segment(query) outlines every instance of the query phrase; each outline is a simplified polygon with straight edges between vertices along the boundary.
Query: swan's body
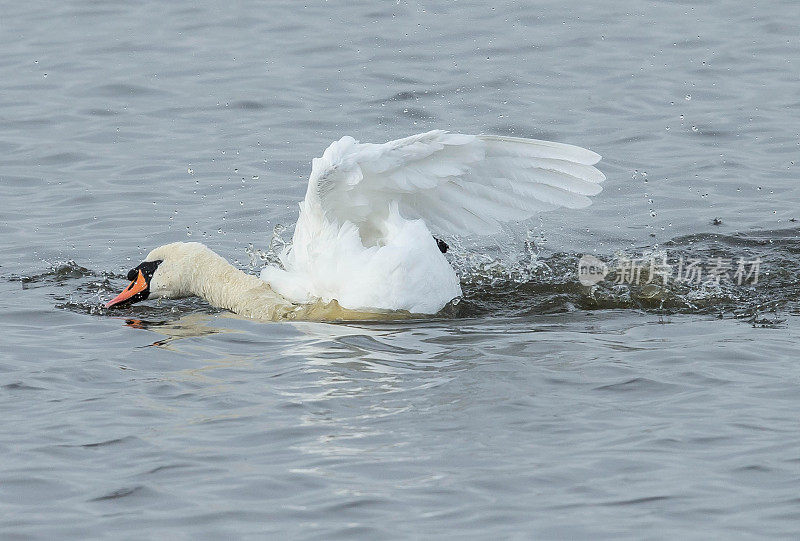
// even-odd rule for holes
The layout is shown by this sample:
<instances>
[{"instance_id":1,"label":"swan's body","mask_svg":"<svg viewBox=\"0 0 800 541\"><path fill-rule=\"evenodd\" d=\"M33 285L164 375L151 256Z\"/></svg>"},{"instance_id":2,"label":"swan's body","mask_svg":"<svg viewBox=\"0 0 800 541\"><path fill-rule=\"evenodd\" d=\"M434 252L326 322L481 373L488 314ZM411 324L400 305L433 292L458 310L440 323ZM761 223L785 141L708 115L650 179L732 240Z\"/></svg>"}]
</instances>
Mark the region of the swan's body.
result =
<instances>
[{"instance_id":1,"label":"swan's body","mask_svg":"<svg viewBox=\"0 0 800 541\"><path fill-rule=\"evenodd\" d=\"M448 302L461 294L458 278L433 239L433 232L442 235L486 234L497 231L499 222L529 218L535 212L561 206L575 208L591 204L586 196L598 193L604 176L592 166L601 156L584 149L562 144L513 138L451 134L441 131L433 131L382 144L361 144L348 136L328 147L322 158L315 159L305 199L300 205L300 212L291 248L281 255L284 268L267 267L260 276L279 293L296 302L337 299L342 306L358 309L374 308L436 314Z\"/></svg>"},{"instance_id":2,"label":"swan's body","mask_svg":"<svg viewBox=\"0 0 800 541\"><path fill-rule=\"evenodd\" d=\"M348 222L342 225L328 220L308 198L301 205L301 209L291 249L281 255L285 270L267 266L261 273L261 278L280 294L295 302L306 303L319 299L326 301L336 300L343 306L356 309L406 310L413 313L432 314L442 309L446 303L461 294L458 278L423 221L404 219L394 206L382 224L383 230L375 245L365 246L359 233L359 228Z\"/></svg>"},{"instance_id":3,"label":"swan's body","mask_svg":"<svg viewBox=\"0 0 800 541\"><path fill-rule=\"evenodd\" d=\"M301 203L292 245L280 255L283 268L266 267L260 279L237 270L220 257L198 243L177 243L160 247L149 254L145 262L160 261L153 270L137 279L144 293L168 297L199 295L217 306L258 319L308 318L312 319L343 318L393 311L433 315L461 293L459 281L432 234L451 236L495 233L502 222L527 219L536 213L558 207L579 208L590 205L589 196L599 193L605 176L593 166L601 156L582 148L558 143L506 137L464 135L433 131L382 144L362 144L347 136L330 145L322 157L314 160L305 199ZM134 293L122 293L112 304L133 298ZM133 282L126 292L135 290Z\"/></svg>"}]
</instances>

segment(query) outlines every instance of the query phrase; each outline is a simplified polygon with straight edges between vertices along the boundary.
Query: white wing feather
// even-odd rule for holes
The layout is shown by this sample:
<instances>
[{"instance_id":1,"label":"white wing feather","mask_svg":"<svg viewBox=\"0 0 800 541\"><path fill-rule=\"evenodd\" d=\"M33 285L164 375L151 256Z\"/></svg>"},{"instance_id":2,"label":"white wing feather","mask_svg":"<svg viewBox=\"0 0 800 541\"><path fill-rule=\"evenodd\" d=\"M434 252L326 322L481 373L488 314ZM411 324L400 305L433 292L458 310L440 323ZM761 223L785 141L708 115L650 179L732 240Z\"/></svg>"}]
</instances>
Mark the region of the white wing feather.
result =
<instances>
[{"instance_id":1,"label":"white wing feather","mask_svg":"<svg viewBox=\"0 0 800 541\"><path fill-rule=\"evenodd\" d=\"M570 145L509 137L464 135L433 131L382 144L362 144L346 136L330 145L321 158L314 159L306 199L302 203L291 247L281 252L282 269L268 265L260 275L278 293L296 302L337 299L344 308L406 310L415 313L435 313L461 293L458 277L430 234L450 235L488 234L497 231L501 222L526 219L537 213L558 207L579 208L590 204L589 197L600 192L604 175L593 166L601 157L593 152Z\"/></svg>"},{"instance_id":2,"label":"white wing feather","mask_svg":"<svg viewBox=\"0 0 800 541\"><path fill-rule=\"evenodd\" d=\"M359 143L351 137L344 137L330 145L321 158L314 159L306 201L318 204L327 217L340 223L348 221L358 226L380 224L394 203L407 218L422 218L433 232L443 234L489 234L497 231L501 222L526 219L539 212L559 207L580 208L590 205L589 196L599 194L605 176L593 166L601 159L597 153L575 146L538 140L499 136L450 134L440 129L381 144Z\"/></svg>"}]
</instances>

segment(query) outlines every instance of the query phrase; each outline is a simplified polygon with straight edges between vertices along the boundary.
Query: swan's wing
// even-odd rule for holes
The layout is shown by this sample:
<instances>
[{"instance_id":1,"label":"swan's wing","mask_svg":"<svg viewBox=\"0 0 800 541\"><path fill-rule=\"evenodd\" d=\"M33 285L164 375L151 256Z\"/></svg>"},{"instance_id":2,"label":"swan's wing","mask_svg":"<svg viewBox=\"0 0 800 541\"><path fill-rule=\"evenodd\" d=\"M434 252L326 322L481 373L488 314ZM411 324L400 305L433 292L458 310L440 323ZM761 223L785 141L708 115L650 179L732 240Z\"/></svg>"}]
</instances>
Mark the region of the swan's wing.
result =
<instances>
[{"instance_id":1,"label":"swan's wing","mask_svg":"<svg viewBox=\"0 0 800 541\"><path fill-rule=\"evenodd\" d=\"M591 204L589 197L599 193L605 176L593 166L601 159L597 153L575 146L538 140L499 136L450 134L440 129L381 144L362 144L347 136L331 144L321 158L314 159L306 198L318 202L326 216L339 222L349 221L361 225L386 216L386 210L393 204L397 204L402 214L409 218L422 218L432 231L443 234L486 234L496 232L501 222L526 219L539 212L559 207L580 208Z\"/></svg>"}]
</instances>

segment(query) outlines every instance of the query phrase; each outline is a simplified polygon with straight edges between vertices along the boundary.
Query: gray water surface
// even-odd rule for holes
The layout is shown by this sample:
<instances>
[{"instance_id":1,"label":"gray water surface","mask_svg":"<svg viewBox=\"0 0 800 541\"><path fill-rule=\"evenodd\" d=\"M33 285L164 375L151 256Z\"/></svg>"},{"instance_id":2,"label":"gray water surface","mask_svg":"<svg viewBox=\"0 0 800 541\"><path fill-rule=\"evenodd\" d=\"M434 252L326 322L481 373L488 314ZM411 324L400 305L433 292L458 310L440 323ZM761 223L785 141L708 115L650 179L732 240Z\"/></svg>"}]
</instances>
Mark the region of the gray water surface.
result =
<instances>
[{"instance_id":1,"label":"gray water surface","mask_svg":"<svg viewBox=\"0 0 800 541\"><path fill-rule=\"evenodd\" d=\"M236 2L66 2L9 3L0 14L0 501L0 537L25 539L148 538L205 539L282 537L296 539L457 538L794 538L800 530L800 370L797 363L800 344L800 131L800 12L794 3L549 2ZM377 143L434 128L544 138L586 146L604 155L605 188L588 210L553 212L511 228L482 255L454 238L451 259L461 275L465 297L440 317L403 323L256 323L211 308L200 300L148 302L111 313L99 307L125 285L124 274L156 246L177 240L199 240L247 271L257 273L274 235L289 239L312 159L342 134ZM609 279L593 289L578 284L577 259L586 252L607 261L653 253L686 259L760 260L758 283L614 285Z\"/></svg>"}]
</instances>

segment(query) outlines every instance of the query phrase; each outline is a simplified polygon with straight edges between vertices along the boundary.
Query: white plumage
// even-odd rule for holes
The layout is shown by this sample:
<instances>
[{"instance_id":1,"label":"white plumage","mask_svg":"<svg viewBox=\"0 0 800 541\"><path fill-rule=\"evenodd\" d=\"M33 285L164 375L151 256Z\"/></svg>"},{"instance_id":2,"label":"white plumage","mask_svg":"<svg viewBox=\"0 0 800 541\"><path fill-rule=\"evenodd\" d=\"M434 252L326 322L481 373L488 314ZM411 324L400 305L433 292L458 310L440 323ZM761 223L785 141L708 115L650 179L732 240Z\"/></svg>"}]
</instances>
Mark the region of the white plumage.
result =
<instances>
[{"instance_id":1,"label":"white plumage","mask_svg":"<svg viewBox=\"0 0 800 541\"><path fill-rule=\"evenodd\" d=\"M300 212L291 246L281 254L282 269L267 266L260 275L277 293L296 303L337 300L342 307L356 309L407 310L414 313L434 314L461 293L458 278L433 239L434 234L451 236L495 233L502 222L524 220L537 213L559 207L580 208L590 205L589 196L599 194L605 176L593 166L601 157L596 153L576 146L536 140L497 136L453 134L436 130L381 144L360 143L348 136L331 144L320 158L314 159L305 199L300 204Z\"/></svg>"}]
</instances>

